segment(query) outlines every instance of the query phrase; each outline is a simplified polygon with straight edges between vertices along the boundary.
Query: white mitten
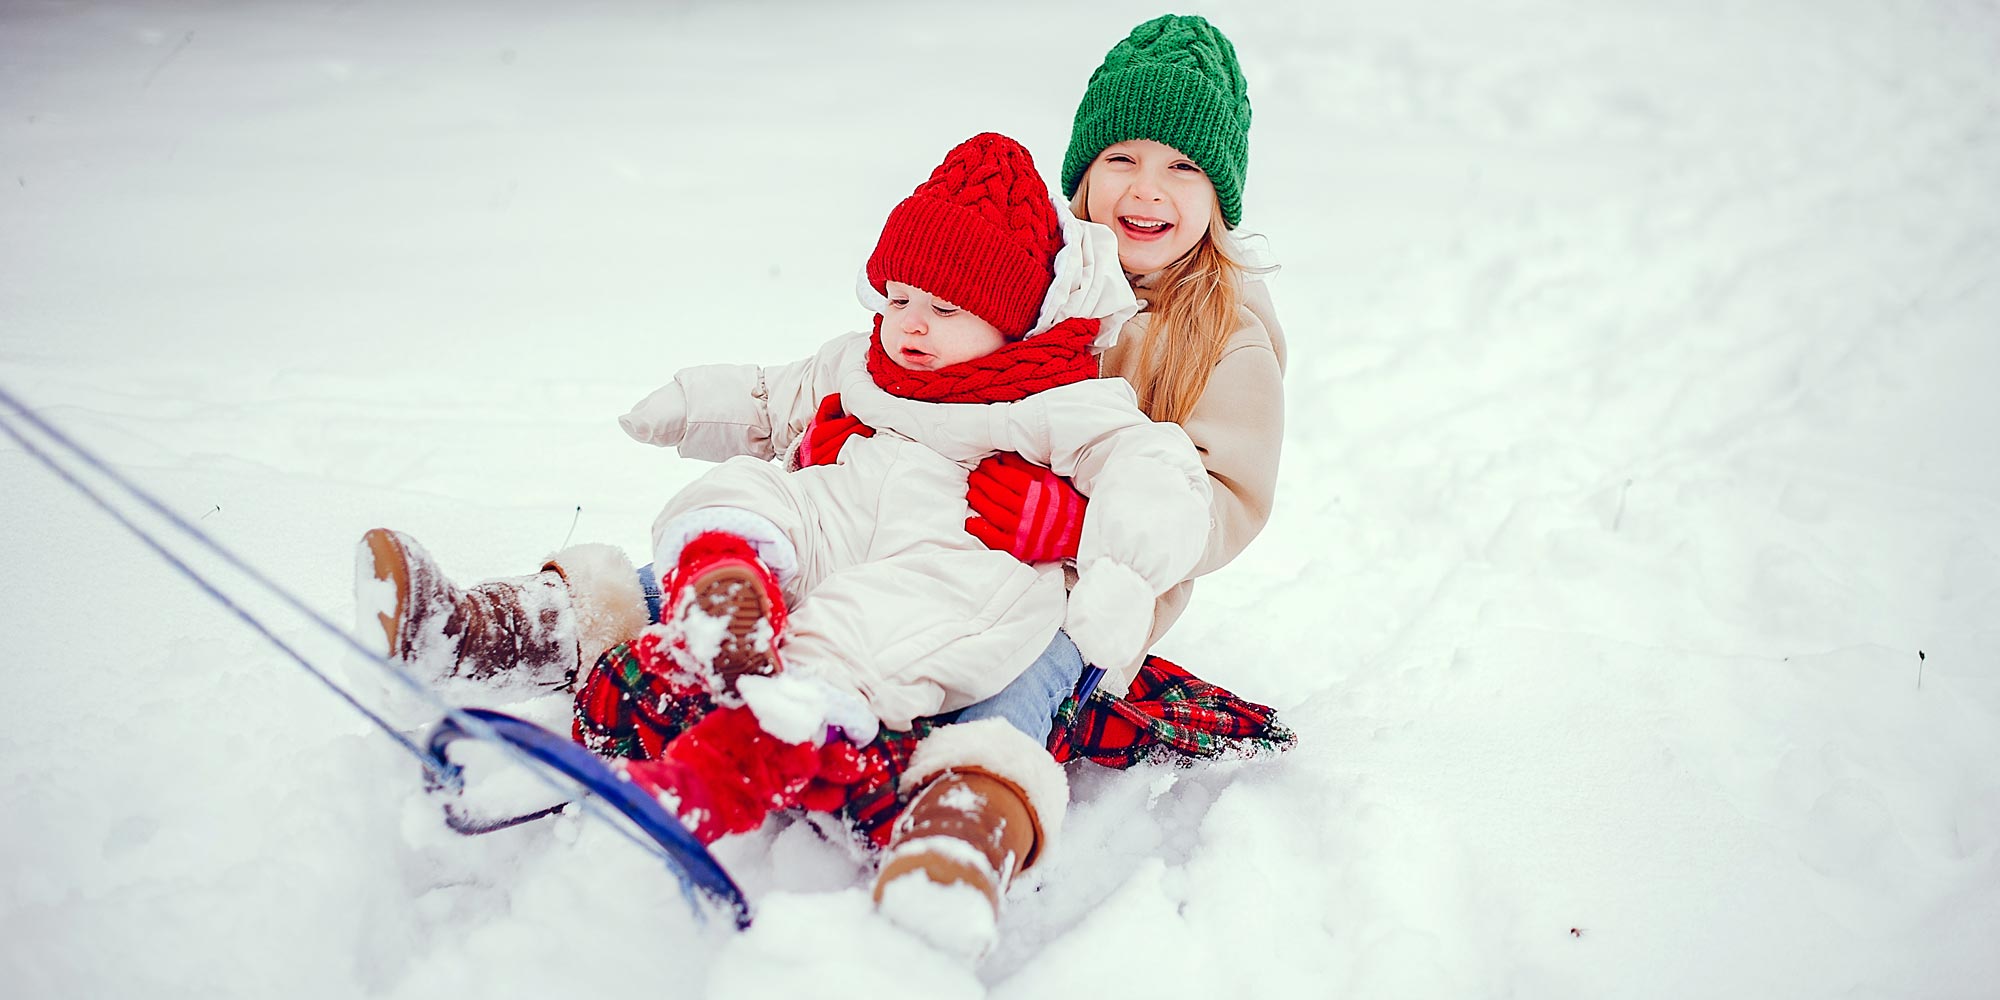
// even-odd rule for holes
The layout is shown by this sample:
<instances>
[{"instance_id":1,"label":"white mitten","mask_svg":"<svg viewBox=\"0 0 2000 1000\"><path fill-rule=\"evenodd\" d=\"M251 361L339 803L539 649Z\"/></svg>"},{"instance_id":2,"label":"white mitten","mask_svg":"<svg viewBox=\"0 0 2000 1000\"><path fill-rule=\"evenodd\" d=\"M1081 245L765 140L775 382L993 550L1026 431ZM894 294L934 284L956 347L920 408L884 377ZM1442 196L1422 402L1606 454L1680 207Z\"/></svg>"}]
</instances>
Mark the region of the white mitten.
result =
<instances>
[{"instance_id":1,"label":"white mitten","mask_svg":"<svg viewBox=\"0 0 2000 1000\"><path fill-rule=\"evenodd\" d=\"M661 447L672 447L678 445L685 435L686 415L686 395L678 382L671 382L656 390L634 405L629 412L619 418L620 427L636 441Z\"/></svg>"},{"instance_id":2,"label":"white mitten","mask_svg":"<svg viewBox=\"0 0 2000 1000\"><path fill-rule=\"evenodd\" d=\"M794 668L774 676L744 675L737 679L737 691L765 731L784 742L821 744L827 739L830 729L839 729L846 740L859 746L871 742L878 733L880 723L866 701L854 690L838 686L819 676Z\"/></svg>"},{"instance_id":3,"label":"white mitten","mask_svg":"<svg viewBox=\"0 0 2000 1000\"><path fill-rule=\"evenodd\" d=\"M1069 593L1065 630L1087 663L1118 675L1143 655L1152 624L1156 595L1144 578L1126 566L1108 558L1100 558L1080 570L1078 580Z\"/></svg>"}]
</instances>

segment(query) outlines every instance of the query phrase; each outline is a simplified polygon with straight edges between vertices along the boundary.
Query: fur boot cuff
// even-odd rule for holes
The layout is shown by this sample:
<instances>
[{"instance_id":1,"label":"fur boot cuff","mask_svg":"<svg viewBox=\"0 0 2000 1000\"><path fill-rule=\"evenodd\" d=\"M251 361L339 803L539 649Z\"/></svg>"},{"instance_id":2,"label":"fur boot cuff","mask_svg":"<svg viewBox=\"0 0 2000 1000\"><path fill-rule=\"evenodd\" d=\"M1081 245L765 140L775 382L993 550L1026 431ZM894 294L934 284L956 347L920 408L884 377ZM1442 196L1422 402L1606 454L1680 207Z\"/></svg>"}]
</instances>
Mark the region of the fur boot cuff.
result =
<instances>
[{"instance_id":1,"label":"fur boot cuff","mask_svg":"<svg viewBox=\"0 0 2000 1000\"><path fill-rule=\"evenodd\" d=\"M945 726L930 733L920 742L900 782L905 792L916 789L932 777L949 770L978 770L1011 784L1023 793L1034 819L1037 832L1037 847L1023 865L1024 869L1043 856L1058 837L1065 816L1069 791L1066 773L1045 748L1002 719L989 719Z\"/></svg>"},{"instance_id":2,"label":"fur boot cuff","mask_svg":"<svg viewBox=\"0 0 2000 1000\"><path fill-rule=\"evenodd\" d=\"M573 546L551 555L543 568L557 570L567 583L575 616L581 671L587 673L605 651L621 642L633 639L649 624L646 602L632 563L618 548L607 544L590 543Z\"/></svg>"}]
</instances>

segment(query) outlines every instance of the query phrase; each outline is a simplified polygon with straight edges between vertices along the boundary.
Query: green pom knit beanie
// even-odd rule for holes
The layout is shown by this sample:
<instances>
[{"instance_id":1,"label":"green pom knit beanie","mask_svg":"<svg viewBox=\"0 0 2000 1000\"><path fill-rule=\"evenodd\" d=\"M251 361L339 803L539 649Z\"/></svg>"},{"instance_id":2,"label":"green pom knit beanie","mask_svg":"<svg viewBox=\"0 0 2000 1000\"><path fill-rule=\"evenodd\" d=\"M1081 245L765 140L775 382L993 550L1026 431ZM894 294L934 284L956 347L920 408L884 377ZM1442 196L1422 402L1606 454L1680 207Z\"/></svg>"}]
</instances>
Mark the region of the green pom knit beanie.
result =
<instances>
[{"instance_id":1,"label":"green pom knit beanie","mask_svg":"<svg viewBox=\"0 0 2000 1000\"><path fill-rule=\"evenodd\" d=\"M1088 167L1107 146L1127 140L1148 139L1169 145L1189 157L1209 175L1226 222L1232 228L1240 222L1242 190L1247 166L1247 137L1252 118L1246 84L1230 40L1200 16L1164 15L1141 24L1108 52L1103 63L1091 76L1075 118L1062 176L1064 194L1073 197Z\"/></svg>"}]
</instances>

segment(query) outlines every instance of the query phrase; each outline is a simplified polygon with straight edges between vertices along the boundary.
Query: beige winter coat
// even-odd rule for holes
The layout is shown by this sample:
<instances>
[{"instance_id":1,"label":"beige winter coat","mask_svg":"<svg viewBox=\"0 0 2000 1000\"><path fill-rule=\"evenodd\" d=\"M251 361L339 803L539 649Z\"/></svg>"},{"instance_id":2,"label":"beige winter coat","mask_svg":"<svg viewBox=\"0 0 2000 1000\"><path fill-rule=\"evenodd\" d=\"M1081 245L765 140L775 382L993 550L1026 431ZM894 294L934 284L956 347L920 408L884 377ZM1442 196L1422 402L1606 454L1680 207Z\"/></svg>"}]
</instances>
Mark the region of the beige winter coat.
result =
<instances>
[{"instance_id":1,"label":"beige winter coat","mask_svg":"<svg viewBox=\"0 0 2000 1000\"><path fill-rule=\"evenodd\" d=\"M1283 433L1283 378L1287 349L1265 282L1251 279L1244 284L1244 304L1238 309L1238 325L1191 415L1181 425L1193 442L1208 473L1212 488L1212 521L1204 553L1187 579L1158 599L1149 645L1159 640L1185 610L1195 579L1232 561L1266 525L1272 511ZM1123 327L1119 342L1102 357L1104 375L1133 376L1150 330L1150 314L1142 312ZM1122 694L1132 677L1105 677L1104 688Z\"/></svg>"}]
</instances>

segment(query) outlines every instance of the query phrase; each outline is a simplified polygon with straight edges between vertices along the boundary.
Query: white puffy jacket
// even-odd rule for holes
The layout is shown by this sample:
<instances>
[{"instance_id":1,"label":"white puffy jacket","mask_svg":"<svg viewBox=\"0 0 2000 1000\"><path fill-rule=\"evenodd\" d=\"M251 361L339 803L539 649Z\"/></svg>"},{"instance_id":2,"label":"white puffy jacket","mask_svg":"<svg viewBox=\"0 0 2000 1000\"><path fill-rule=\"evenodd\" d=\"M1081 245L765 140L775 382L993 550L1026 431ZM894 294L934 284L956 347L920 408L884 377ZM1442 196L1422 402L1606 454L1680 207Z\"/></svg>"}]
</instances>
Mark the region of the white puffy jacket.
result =
<instances>
[{"instance_id":1,"label":"white puffy jacket","mask_svg":"<svg viewBox=\"0 0 2000 1000\"><path fill-rule=\"evenodd\" d=\"M884 725L906 729L914 718L963 707L995 694L1027 668L1065 624L1081 652L1120 685L1136 670L1151 630L1155 598L1185 579L1201 556L1211 527L1209 476L1181 427L1151 422L1138 410L1133 390L1123 379L1099 378L1047 390L1008 404L927 403L890 396L866 372L867 333L832 340L812 357L783 366L715 365L685 369L620 420L634 438L723 464L677 494L655 522L655 544L666 521L701 507L734 507L756 511L780 527L799 552L799 570L783 582L791 612L786 658L862 695ZM1066 597L1062 564L1029 565L989 549L964 530L968 473L982 458L1012 451L1071 480L1092 501L1079 544L1075 590ZM1115 239L1104 227L1066 220L1078 229L1057 263L1058 278L1037 333L1072 315L1104 318L1101 348L1136 307L1116 266ZM836 464L789 471L774 461L794 448L823 397L838 391L845 409L877 432L847 440Z\"/></svg>"}]
</instances>

